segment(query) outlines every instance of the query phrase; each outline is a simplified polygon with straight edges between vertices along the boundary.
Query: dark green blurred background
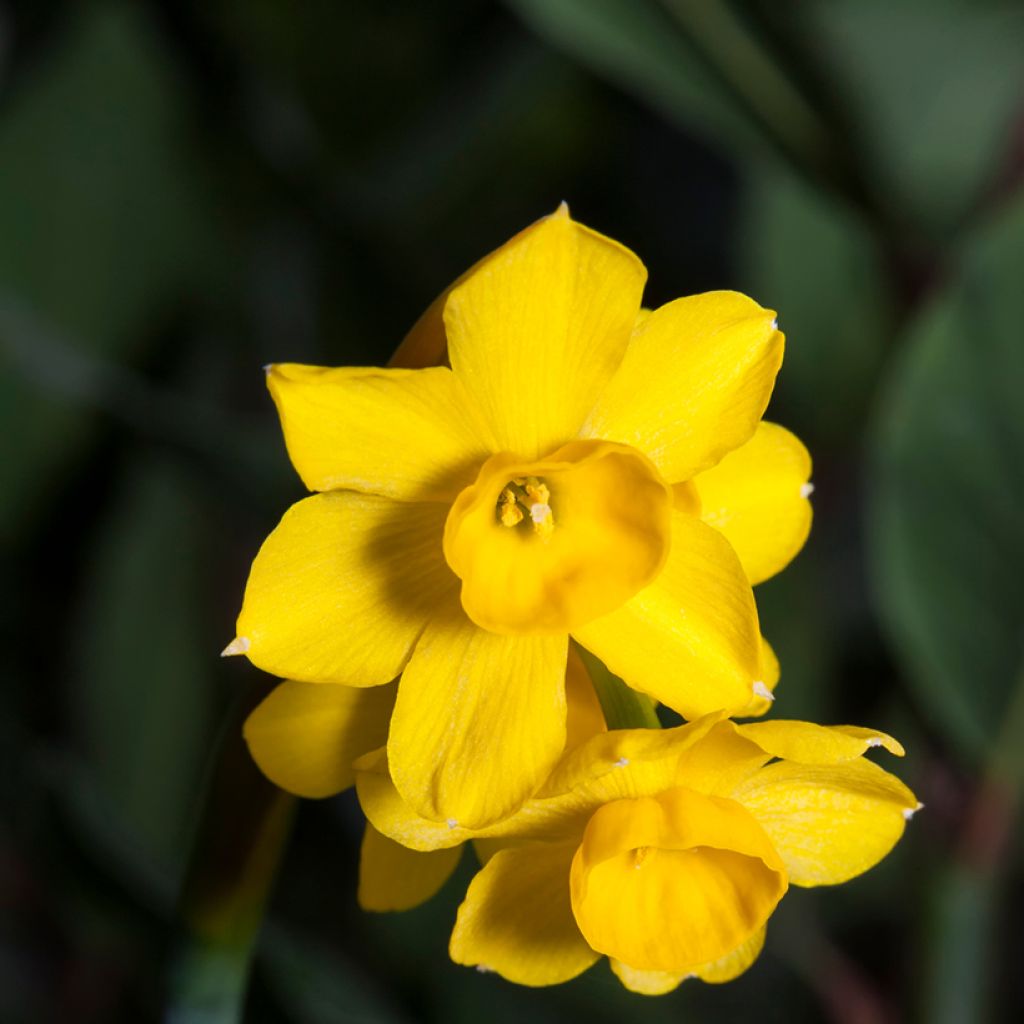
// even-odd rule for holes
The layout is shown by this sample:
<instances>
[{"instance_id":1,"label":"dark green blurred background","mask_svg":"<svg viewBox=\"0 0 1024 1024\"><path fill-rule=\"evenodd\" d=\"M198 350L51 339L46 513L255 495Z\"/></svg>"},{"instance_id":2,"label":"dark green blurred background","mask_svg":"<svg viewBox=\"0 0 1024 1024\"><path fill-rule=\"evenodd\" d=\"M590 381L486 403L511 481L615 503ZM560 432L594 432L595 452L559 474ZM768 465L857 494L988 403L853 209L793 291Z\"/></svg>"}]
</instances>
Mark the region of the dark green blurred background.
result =
<instances>
[{"instance_id":1,"label":"dark green blurred background","mask_svg":"<svg viewBox=\"0 0 1024 1024\"><path fill-rule=\"evenodd\" d=\"M788 354L769 416L799 432L815 456L816 522L809 545L791 569L758 591L765 632L783 663L776 715L888 727L909 749L898 770L927 805L891 858L865 877L836 890L793 891L771 924L765 955L743 979L719 989L692 982L654 1001L623 992L603 964L563 988L532 992L448 963L445 943L468 873L460 873L428 907L402 916L370 917L354 905L359 810L349 797L302 806L260 946L245 1019L259 1022L706 1021L964 1022L1024 1019L1021 852L1015 821L1024 752L1024 4L960 0L541 0L414 2L24 2L0 7L0 535L3 555L0 738L0 1021L146 1022L162 1015L173 910L217 733L232 698L259 676L243 659L217 659L232 631L250 557L302 486L289 467L260 369L265 362L381 363L434 295L476 259L566 198L577 218L631 246L650 267L649 305L708 288L740 288L779 312Z\"/></svg>"}]
</instances>

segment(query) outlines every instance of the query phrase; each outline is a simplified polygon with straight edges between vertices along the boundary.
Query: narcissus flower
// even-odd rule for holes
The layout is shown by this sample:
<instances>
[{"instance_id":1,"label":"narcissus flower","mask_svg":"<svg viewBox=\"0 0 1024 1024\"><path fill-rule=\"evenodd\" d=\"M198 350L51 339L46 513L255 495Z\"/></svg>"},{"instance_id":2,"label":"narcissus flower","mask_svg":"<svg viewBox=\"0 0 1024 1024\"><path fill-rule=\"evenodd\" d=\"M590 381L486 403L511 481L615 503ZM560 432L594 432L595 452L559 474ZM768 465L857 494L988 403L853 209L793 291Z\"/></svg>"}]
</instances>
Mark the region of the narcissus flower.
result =
<instances>
[{"instance_id":1,"label":"narcissus flower","mask_svg":"<svg viewBox=\"0 0 1024 1024\"><path fill-rule=\"evenodd\" d=\"M388 775L386 751L363 758L357 780L359 799L371 823L395 841L417 850L439 850L475 837L496 840L499 847L470 885L450 940L453 960L493 971L526 986L556 984L580 974L604 954L622 983L636 992L660 995L692 975L711 982L728 981L746 969L761 951L766 923L788 887L842 883L870 868L890 851L919 803L900 781L861 755L874 745L902 755L902 748L886 734L855 727L821 727L802 722L770 721L737 726L718 713L672 730L620 730L594 737L562 760L543 789L513 816L481 832L447 827L418 816L402 799Z\"/></svg>"},{"instance_id":2,"label":"narcissus flower","mask_svg":"<svg viewBox=\"0 0 1024 1024\"><path fill-rule=\"evenodd\" d=\"M373 687L401 677L388 739L394 782L407 800L427 817L480 827L510 814L542 784L565 746L565 665L570 635L628 683L691 718L716 709L741 710L765 690L765 669L751 584L781 569L803 543L809 524L807 454L783 428L760 423L783 355L774 313L738 293L720 292L679 299L649 313L639 308L646 272L632 252L571 220L564 206L480 262L439 301L418 328L418 338L444 338L449 365L416 369L326 369L285 364L269 367L268 384L278 407L290 457L308 488L321 493L293 505L255 559L230 653L243 652L268 673L311 682Z\"/></svg>"}]
</instances>

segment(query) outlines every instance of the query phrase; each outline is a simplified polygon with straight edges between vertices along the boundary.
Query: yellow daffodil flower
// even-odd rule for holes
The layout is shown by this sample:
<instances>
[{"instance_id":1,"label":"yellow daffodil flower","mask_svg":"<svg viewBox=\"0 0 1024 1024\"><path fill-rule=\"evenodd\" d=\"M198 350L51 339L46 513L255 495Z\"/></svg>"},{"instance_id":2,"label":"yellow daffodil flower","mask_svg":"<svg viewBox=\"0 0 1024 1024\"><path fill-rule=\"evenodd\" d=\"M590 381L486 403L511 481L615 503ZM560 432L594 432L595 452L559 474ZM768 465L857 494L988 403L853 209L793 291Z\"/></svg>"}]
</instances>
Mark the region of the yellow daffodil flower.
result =
<instances>
[{"instance_id":1,"label":"yellow daffodil flower","mask_svg":"<svg viewBox=\"0 0 1024 1024\"><path fill-rule=\"evenodd\" d=\"M372 688L402 675L387 740L398 790L426 817L480 827L509 815L542 785L565 745L565 666L570 635L631 685L691 718L720 708L739 712L767 692L752 584L781 569L803 543L810 521L807 453L791 433L761 421L782 358L783 340L772 312L736 292L719 292L679 299L649 313L639 308L646 270L632 252L573 221L564 206L480 262L435 304L413 334L416 358L443 340L450 367L329 369L282 364L267 369L290 457L313 496L293 505L255 558L230 653L245 653L261 669L288 678Z\"/></svg>"},{"instance_id":2,"label":"yellow daffodil flower","mask_svg":"<svg viewBox=\"0 0 1024 1024\"><path fill-rule=\"evenodd\" d=\"M273 783L296 795L309 798L331 797L351 787L355 780L354 761L384 743L396 693L396 684L365 688L312 684L288 679L277 686L247 718L242 732L256 764ZM367 823L361 845L357 895L360 906L371 911L410 910L435 894L453 872L461 857L461 846L432 851L413 851L393 842ZM591 682L577 652L570 651L566 671L567 723L566 753L607 728Z\"/></svg>"},{"instance_id":3,"label":"yellow daffodil flower","mask_svg":"<svg viewBox=\"0 0 1024 1024\"><path fill-rule=\"evenodd\" d=\"M370 821L393 840L415 849L438 851L475 837L500 841L470 886L450 940L451 958L526 985L553 985L578 975L605 954L622 983L636 992L659 995L692 975L714 983L729 980L748 968L761 950L766 922L789 887L841 883L869 869L890 851L919 803L902 782L861 755L876 745L901 756L903 748L886 734L855 727L823 727L790 720L737 725L716 713L674 730L616 730L592 738L563 759L542 790L512 817L479 833L419 817L402 799L388 774L386 750L367 756L356 767L359 799Z\"/></svg>"}]
</instances>

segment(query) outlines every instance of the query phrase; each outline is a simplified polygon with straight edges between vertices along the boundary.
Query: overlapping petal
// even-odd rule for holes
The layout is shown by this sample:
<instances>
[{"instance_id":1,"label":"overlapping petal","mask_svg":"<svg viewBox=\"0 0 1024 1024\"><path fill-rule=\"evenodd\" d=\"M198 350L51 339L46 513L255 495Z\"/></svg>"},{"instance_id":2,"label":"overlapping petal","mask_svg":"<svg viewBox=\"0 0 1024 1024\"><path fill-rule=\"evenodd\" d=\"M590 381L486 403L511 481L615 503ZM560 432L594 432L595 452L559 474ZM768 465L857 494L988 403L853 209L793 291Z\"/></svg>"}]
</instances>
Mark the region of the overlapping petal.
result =
<instances>
[{"instance_id":1,"label":"overlapping petal","mask_svg":"<svg viewBox=\"0 0 1024 1024\"><path fill-rule=\"evenodd\" d=\"M737 727L739 733L775 757L808 764L834 764L855 759L873 747L881 747L897 756L903 756L905 752L901 744L886 733L861 727L847 726L826 727L803 721L773 719L769 721L745 724Z\"/></svg>"},{"instance_id":2,"label":"overlapping petal","mask_svg":"<svg viewBox=\"0 0 1024 1024\"><path fill-rule=\"evenodd\" d=\"M774 575L787 565L804 544L810 529L812 514L809 498L810 457L802 443L790 432L775 424L761 422L749 441L725 455L718 464L698 475L692 482L699 496L702 519L724 534L738 555L751 584L757 584Z\"/></svg>"},{"instance_id":3,"label":"overlapping petal","mask_svg":"<svg viewBox=\"0 0 1024 1024\"><path fill-rule=\"evenodd\" d=\"M475 877L459 910L449 949L454 962L496 972L508 980L530 986L558 984L579 975L600 957L582 937L574 919L569 899L569 868L576 844L532 844L497 852Z\"/></svg>"},{"instance_id":4,"label":"overlapping petal","mask_svg":"<svg viewBox=\"0 0 1024 1024\"><path fill-rule=\"evenodd\" d=\"M640 304L647 271L629 250L571 220L564 206L502 247L449 293L444 311L450 361L456 375L475 399L483 420L491 425L498 447L525 459L539 459L575 436L587 413L623 358Z\"/></svg>"},{"instance_id":5,"label":"overlapping petal","mask_svg":"<svg viewBox=\"0 0 1024 1024\"><path fill-rule=\"evenodd\" d=\"M290 459L306 486L316 492L344 488L405 500L438 500L454 498L460 489L471 482L481 462L490 454L489 430L479 422L454 374L446 366L418 370L365 368L330 369L292 364L273 364L267 370L267 385L277 406Z\"/></svg>"},{"instance_id":6,"label":"overlapping petal","mask_svg":"<svg viewBox=\"0 0 1024 1024\"><path fill-rule=\"evenodd\" d=\"M292 506L264 543L253 564L237 625L238 636L247 642L247 655L256 666L274 675L312 682L334 682L357 686L380 685L399 675L430 616L439 608L457 603L457 580L445 564L441 545L446 506L433 503L398 503L382 497L341 491L312 496Z\"/></svg>"},{"instance_id":7,"label":"overlapping petal","mask_svg":"<svg viewBox=\"0 0 1024 1024\"><path fill-rule=\"evenodd\" d=\"M565 670L568 644L565 636L506 636L482 631L460 613L439 615L424 632L403 675L388 738L389 765L398 791L423 816L441 821L450 819L467 827L479 828L509 815L542 784L564 747L566 732Z\"/></svg>"},{"instance_id":8,"label":"overlapping petal","mask_svg":"<svg viewBox=\"0 0 1024 1024\"><path fill-rule=\"evenodd\" d=\"M360 906L366 910L381 912L406 910L418 906L434 895L444 884L458 865L462 851L460 847L426 852L412 851L384 836L368 824L365 830L361 847L357 898Z\"/></svg>"},{"instance_id":9,"label":"overlapping petal","mask_svg":"<svg viewBox=\"0 0 1024 1024\"><path fill-rule=\"evenodd\" d=\"M881 860L902 836L906 820L919 805L906 785L868 760L861 759L837 764L805 764L783 761L768 765L732 794L754 815L780 854L793 883L805 887L839 883L859 875Z\"/></svg>"},{"instance_id":10,"label":"overlapping petal","mask_svg":"<svg viewBox=\"0 0 1024 1024\"><path fill-rule=\"evenodd\" d=\"M614 612L573 631L574 637L626 682L691 719L718 709L738 711L752 702L753 684L761 679L761 643L752 591L735 553L719 533L696 518L677 511L673 513L671 551L658 579Z\"/></svg>"},{"instance_id":11,"label":"overlapping petal","mask_svg":"<svg viewBox=\"0 0 1024 1024\"><path fill-rule=\"evenodd\" d=\"M263 773L278 786L299 796L314 798L331 796L353 785L356 777L352 762L385 741L396 690L394 685L366 688L304 683L290 680L279 684L249 716L244 725L243 734L253 758Z\"/></svg>"},{"instance_id":12,"label":"overlapping petal","mask_svg":"<svg viewBox=\"0 0 1024 1024\"><path fill-rule=\"evenodd\" d=\"M637 447L655 463L670 483L682 482L716 464L725 454L750 440L768 402L782 358L784 340L775 323L775 314L736 292L720 291L675 300L639 320L623 362L586 420L581 436L615 440Z\"/></svg>"}]
</instances>

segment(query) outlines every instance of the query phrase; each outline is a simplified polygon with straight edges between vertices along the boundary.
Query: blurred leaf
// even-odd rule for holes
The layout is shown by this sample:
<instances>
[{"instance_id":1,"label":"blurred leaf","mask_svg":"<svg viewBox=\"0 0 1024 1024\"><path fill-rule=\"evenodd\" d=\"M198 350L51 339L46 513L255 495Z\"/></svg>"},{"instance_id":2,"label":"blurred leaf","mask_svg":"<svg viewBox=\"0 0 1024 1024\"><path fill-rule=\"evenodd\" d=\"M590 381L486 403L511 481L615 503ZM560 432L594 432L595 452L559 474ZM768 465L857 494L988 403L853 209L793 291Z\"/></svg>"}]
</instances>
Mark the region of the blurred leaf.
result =
<instances>
[{"instance_id":1,"label":"blurred leaf","mask_svg":"<svg viewBox=\"0 0 1024 1024\"><path fill-rule=\"evenodd\" d=\"M1016 3L893 3L888 0L821 0L809 9L820 61L845 90L848 107L859 125L859 143L880 195L896 215L942 231L951 227L968 212L1005 158L1010 123L1021 113L1024 82L1024 9Z\"/></svg>"},{"instance_id":2,"label":"blurred leaf","mask_svg":"<svg viewBox=\"0 0 1024 1024\"><path fill-rule=\"evenodd\" d=\"M892 295L878 248L866 225L847 207L810 187L783 168L765 168L751 177L742 208L740 235L746 241L741 250L740 286L762 303L778 311L781 326L786 334L786 356L776 393L790 427L817 440L835 440L862 418L891 327Z\"/></svg>"},{"instance_id":3,"label":"blurred leaf","mask_svg":"<svg viewBox=\"0 0 1024 1024\"><path fill-rule=\"evenodd\" d=\"M212 675L215 652L200 649L201 627L197 602L200 567L194 529L200 512L188 493L188 481L169 465L153 461L131 464L124 488L99 537L81 601L72 662L77 668L71 700L80 744L99 785L151 852L171 864L180 859L204 755L210 736L216 695Z\"/></svg>"},{"instance_id":4,"label":"blurred leaf","mask_svg":"<svg viewBox=\"0 0 1024 1024\"><path fill-rule=\"evenodd\" d=\"M507 0L511 5L537 32L600 73L651 104L671 120L688 128L695 124L715 140L742 149L763 148L766 140L762 130L715 75L661 5L647 0Z\"/></svg>"},{"instance_id":5,"label":"blurred leaf","mask_svg":"<svg viewBox=\"0 0 1024 1024\"><path fill-rule=\"evenodd\" d=\"M411 1019L391 1001L384 990L341 953L284 927L276 925L268 928L260 947L262 967L294 1020L309 1024L405 1024Z\"/></svg>"},{"instance_id":6,"label":"blurred leaf","mask_svg":"<svg viewBox=\"0 0 1024 1024\"><path fill-rule=\"evenodd\" d=\"M1001 720L1024 653L1024 538L1019 516L1024 503L1024 430L1020 394L1024 373L1024 288L1020 287L1024 258L1024 202L1019 201L966 250L956 280L909 332L905 352L880 411L875 439L871 534L877 600L899 657L904 661L924 707L963 753L976 756L984 751Z\"/></svg>"},{"instance_id":7,"label":"blurred leaf","mask_svg":"<svg viewBox=\"0 0 1024 1024\"><path fill-rule=\"evenodd\" d=\"M47 53L8 99L0 126L0 223L0 285L18 304L74 338L89 352L107 357L137 355L141 337L153 337L153 316L196 272L197 260L208 259L211 219L204 210L195 184L195 170L184 157L173 78L149 31L140 7L97 3L78 9L74 26L55 51ZM8 497L0 511L0 536L29 510L35 492L80 443L89 418L8 372L0 375L0 432L20 439L0 460L0 487ZM5 364L8 340L0 334L0 368Z\"/></svg>"}]
</instances>

